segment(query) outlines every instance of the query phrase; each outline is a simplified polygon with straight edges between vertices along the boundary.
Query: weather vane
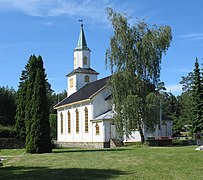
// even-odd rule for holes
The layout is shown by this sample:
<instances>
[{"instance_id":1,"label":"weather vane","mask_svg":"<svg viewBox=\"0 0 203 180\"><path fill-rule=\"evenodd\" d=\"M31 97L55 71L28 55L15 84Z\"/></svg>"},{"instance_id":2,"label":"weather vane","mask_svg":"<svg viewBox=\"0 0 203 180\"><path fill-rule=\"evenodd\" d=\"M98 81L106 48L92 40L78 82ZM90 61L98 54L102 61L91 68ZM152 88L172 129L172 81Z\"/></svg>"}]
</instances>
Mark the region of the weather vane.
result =
<instances>
[{"instance_id":1,"label":"weather vane","mask_svg":"<svg viewBox=\"0 0 203 180\"><path fill-rule=\"evenodd\" d=\"M83 20L81 19L79 19L79 21L81 25L82 28L83 26L83 22L82 24Z\"/></svg>"}]
</instances>

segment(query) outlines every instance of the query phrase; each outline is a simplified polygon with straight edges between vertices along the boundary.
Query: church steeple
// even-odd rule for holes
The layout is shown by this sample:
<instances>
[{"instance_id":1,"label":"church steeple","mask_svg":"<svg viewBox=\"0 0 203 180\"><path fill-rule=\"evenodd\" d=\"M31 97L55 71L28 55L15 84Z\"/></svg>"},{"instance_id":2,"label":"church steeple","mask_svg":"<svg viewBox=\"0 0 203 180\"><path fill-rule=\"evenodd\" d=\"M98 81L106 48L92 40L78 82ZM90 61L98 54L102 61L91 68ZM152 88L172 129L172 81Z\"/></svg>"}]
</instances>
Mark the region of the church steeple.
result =
<instances>
[{"instance_id":1,"label":"church steeple","mask_svg":"<svg viewBox=\"0 0 203 180\"><path fill-rule=\"evenodd\" d=\"M88 49L86 41L83 28L83 24L81 24L80 32L78 41L77 46L75 49L76 50L85 50L83 49L88 50L89 50L89 47Z\"/></svg>"},{"instance_id":2,"label":"church steeple","mask_svg":"<svg viewBox=\"0 0 203 180\"><path fill-rule=\"evenodd\" d=\"M68 81L67 95L69 96L77 91L88 83L92 82L97 80L97 76L99 73L94 70L90 68L90 50L87 46L87 42L86 41L84 32L83 28L83 24L81 24L78 42L76 47L74 50L74 70L72 71L67 75ZM80 22L82 22L81 19Z\"/></svg>"},{"instance_id":3,"label":"church steeple","mask_svg":"<svg viewBox=\"0 0 203 180\"><path fill-rule=\"evenodd\" d=\"M81 68L90 68L90 54L91 50L87 47L87 43L85 37L84 31L83 28L83 24L81 24L79 36L77 46L74 50L74 69L76 69L80 67Z\"/></svg>"}]
</instances>

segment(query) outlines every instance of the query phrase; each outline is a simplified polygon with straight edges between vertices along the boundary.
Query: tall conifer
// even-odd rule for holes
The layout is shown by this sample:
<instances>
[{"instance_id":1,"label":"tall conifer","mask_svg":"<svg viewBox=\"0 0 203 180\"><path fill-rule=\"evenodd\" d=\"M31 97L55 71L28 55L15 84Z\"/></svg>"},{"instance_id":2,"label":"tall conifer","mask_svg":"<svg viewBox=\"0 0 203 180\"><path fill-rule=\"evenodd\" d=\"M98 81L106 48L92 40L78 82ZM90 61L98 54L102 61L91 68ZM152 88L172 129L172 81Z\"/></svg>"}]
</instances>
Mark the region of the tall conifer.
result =
<instances>
[{"instance_id":1,"label":"tall conifer","mask_svg":"<svg viewBox=\"0 0 203 180\"><path fill-rule=\"evenodd\" d=\"M29 73L28 71L29 77L28 84L27 97L29 101L26 108L27 109L26 114L26 130L27 134L26 141L26 151L30 153L40 153L51 152L51 144L50 131L48 106L47 102L46 83L46 78L45 71L43 67L43 62L41 57L40 55L37 59L34 55L31 61L30 60L29 69Z\"/></svg>"},{"instance_id":2,"label":"tall conifer","mask_svg":"<svg viewBox=\"0 0 203 180\"><path fill-rule=\"evenodd\" d=\"M201 73L200 71L198 59L196 58L194 73L194 79L192 88L193 88L192 92L193 100L193 116L192 125L192 129L194 133L199 132L201 132L203 129L203 114L202 116L203 108L203 98L202 81Z\"/></svg>"},{"instance_id":3,"label":"tall conifer","mask_svg":"<svg viewBox=\"0 0 203 180\"><path fill-rule=\"evenodd\" d=\"M43 61L40 55L37 59L36 55L31 55L24 71L22 71L18 93L17 109L16 120L16 128L18 135L21 139L26 140L26 151L29 153L38 153L51 152L51 141L50 134L49 115L47 95L47 87L48 81L47 83L45 71L43 67Z\"/></svg>"},{"instance_id":4,"label":"tall conifer","mask_svg":"<svg viewBox=\"0 0 203 180\"><path fill-rule=\"evenodd\" d=\"M25 117L26 110L27 98L26 100L27 85L28 77L27 66L26 64L25 70L22 71L20 79L19 88L17 94L17 104L16 117L15 127L19 138L25 141L26 137ZM31 55L30 60L32 57Z\"/></svg>"}]
</instances>

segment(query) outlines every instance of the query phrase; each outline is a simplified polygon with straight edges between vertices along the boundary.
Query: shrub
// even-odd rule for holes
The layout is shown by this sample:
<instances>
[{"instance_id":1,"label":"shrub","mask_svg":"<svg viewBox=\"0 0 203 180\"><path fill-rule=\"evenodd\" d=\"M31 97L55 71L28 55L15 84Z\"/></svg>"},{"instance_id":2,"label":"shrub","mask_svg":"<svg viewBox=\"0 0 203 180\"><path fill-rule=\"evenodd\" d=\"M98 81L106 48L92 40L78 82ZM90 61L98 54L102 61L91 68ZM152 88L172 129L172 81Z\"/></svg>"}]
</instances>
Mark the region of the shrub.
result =
<instances>
[{"instance_id":1,"label":"shrub","mask_svg":"<svg viewBox=\"0 0 203 180\"><path fill-rule=\"evenodd\" d=\"M56 139L57 133L57 114L50 114L49 118L50 128L50 135L52 139Z\"/></svg>"},{"instance_id":2,"label":"shrub","mask_svg":"<svg viewBox=\"0 0 203 180\"><path fill-rule=\"evenodd\" d=\"M0 137L16 137L17 134L15 128L12 126L1 126L0 124Z\"/></svg>"}]
</instances>

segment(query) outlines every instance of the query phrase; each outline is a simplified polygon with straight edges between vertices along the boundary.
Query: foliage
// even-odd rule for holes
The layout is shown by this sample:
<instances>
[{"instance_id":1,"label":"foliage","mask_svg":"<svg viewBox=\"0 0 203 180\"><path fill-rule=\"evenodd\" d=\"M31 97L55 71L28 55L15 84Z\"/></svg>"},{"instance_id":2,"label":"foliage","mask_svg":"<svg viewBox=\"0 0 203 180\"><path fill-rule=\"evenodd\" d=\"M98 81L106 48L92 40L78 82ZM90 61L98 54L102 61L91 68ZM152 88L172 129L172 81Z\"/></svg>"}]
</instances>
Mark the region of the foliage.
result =
<instances>
[{"instance_id":1,"label":"foliage","mask_svg":"<svg viewBox=\"0 0 203 180\"><path fill-rule=\"evenodd\" d=\"M156 93L150 92L146 97L146 101L145 118L144 117L143 121L146 126L147 131L149 132L153 132L155 130L154 128L154 124L159 124L160 114L160 97L155 94Z\"/></svg>"},{"instance_id":2,"label":"foliage","mask_svg":"<svg viewBox=\"0 0 203 180\"><path fill-rule=\"evenodd\" d=\"M162 93L161 94L162 113L162 119L165 120L172 120L173 122L173 134L176 135L180 134L181 128L182 128L182 124L179 124L179 119L181 110L179 102L177 98L171 93L164 92Z\"/></svg>"},{"instance_id":3,"label":"foliage","mask_svg":"<svg viewBox=\"0 0 203 180\"><path fill-rule=\"evenodd\" d=\"M50 134L51 138L56 139L57 135L57 114L50 114L49 118L50 128Z\"/></svg>"},{"instance_id":4,"label":"foliage","mask_svg":"<svg viewBox=\"0 0 203 180\"><path fill-rule=\"evenodd\" d=\"M176 135L180 135L180 131L181 131L184 125L188 125L191 124L192 119L194 114L192 113L193 111L193 105L192 90L192 86L194 79L194 74L193 72L189 72L187 76L182 76L182 79L180 83L182 86L182 91L183 91L181 95L177 97L177 98L179 105L180 113L179 117L174 119L173 126L175 136Z\"/></svg>"},{"instance_id":5,"label":"foliage","mask_svg":"<svg viewBox=\"0 0 203 180\"><path fill-rule=\"evenodd\" d=\"M183 92L179 98L178 96L181 108L181 115L185 123L186 124L190 124L192 119L193 119L193 113L190 112L192 112L193 104L193 100L192 96L190 92Z\"/></svg>"},{"instance_id":6,"label":"foliage","mask_svg":"<svg viewBox=\"0 0 203 180\"><path fill-rule=\"evenodd\" d=\"M54 107L54 106L62 100L67 97L67 93L65 90L60 93L56 93L58 94L55 93L52 93L49 95L48 96L50 107L50 111L49 109L50 114L56 114L56 110L52 108Z\"/></svg>"},{"instance_id":7,"label":"foliage","mask_svg":"<svg viewBox=\"0 0 203 180\"><path fill-rule=\"evenodd\" d=\"M50 124L49 123L49 111L48 100L47 96L51 89L46 79L46 75L43 66L43 61L40 55L39 57L32 55L29 60L24 70L21 75L19 88L18 95L18 104L16 118L16 128L19 133L19 137L22 139L26 139L26 151L30 153L38 153L51 152Z\"/></svg>"},{"instance_id":8,"label":"foliage","mask_svg":"<svg viewBox=\"0 0 203 180\"><path fill-rule=\"evenodd\" d=\"M182 81L181 79L180 84L182 84L182 91L185 92L191 92L192 90L192 86L194 77L194 73L193 72L189 72L187 76L182 76Z\"/></svg>"},{"instance_id":9,"label":"foliage","mask_svg":"<svg viewBox=\"0 0 203 180\"><path fill-rule=\"evenodd\" d=\"M16 93L14 89L12 88L4 87L0 87L0 125L6 126L9 125L14 125L15 123L16 104Z\"/></svg>"},{"instance_id":10,"label":"foliage","mask_svg":"<svg viewBox=\"0 0 203 180\"><path fill-rule=\"evenodd\" d=\"M21 140L25 141L26 137L25 117L26 110L27 98L26 100L27 86L28 76L27 71L27 67L26 65L25 70L22 71L20 79L19 88L17 94L17 104L16 117L15 127L18 134L18 136Z\"/></svg>"},{"instance_id":11,"label":"foliage","mask_svg":"<svg viewBox=\"0 0 203 180\"><path fill-rule=\"evenodd\" d=\"M12 126L1 126L0 124L0 137L16 137L17 134L15 128Z\"/></svg>"},{"instance_id":12,"label":"foliage","mask_svg":"<svg viewBox=\"0 0 203 180\"><path fill-rule=\"evenodd\" d=\"M197 57L196 59L194 73L194 79L192 87L193 106L193 114L192 125L192 129L193 133L200 132L203 130L203 83L200 70L199 65Z\"/></svg>"},{"instance_id":13,"label":"foliage","mask_svg":"<svg viewBox=\"0 0 203 180\"><path fill-rule=\"evenodd\" d=\"M110 48L107 49L106 54L106 65L111 69L112 75L110 79L109 86L113 96L113 102L115 105L116 114L115 119L117 130L128 135L130 129L137 127L140 131L143 143L144 137L142 130L142 125L146 126L149 130L154 128L157 123L157 117L149 113L154 113L151 107L157 106L158 98L156 94L146 97L151 93L155 93L155 89L158 85L160 78L160 69L162 54L166 52L170 45L172 37L171 32L171 28L167 26L162 26L158 27L155 25L151 27L143 20L132 26L128 22L127 18L119 13L114 12L110 7L107 10L109 20L110 20L114 30L114 34L110 39ZM153 96L154 100L150 100Z\"/></svg>"},{"instance_id":14,"label":"foliage","mask_svg":"<svg viewBox=\"0 0 203 180\"><path fill-rule=\"evenodd\" d=\"M56 103L56 100L54 90L51 89L51 85L47 80L46 83L46 87L47 95L47 99L48 103L49 111L50 114L54 113L55 115L56 111L56 110L53 109L53 107Z\"/></svg>"},{"instance_id":15,"label":"foliage","mask_svg":"<svg viewBox=\"0 0 203 180\"><path fill-rule=\"evenodd\" d=\"M198 59L196 59L194 71L189 73L186 77L182 77L182 81L180 83L182 84L183 88L183 92L178 98L179 103L181 108L180 118L176 121L181 125L192 125L192 133L200 131L203 129L203 116L202 118L203 110L203 75L200 68L199 67Z\"/></svg>"}]
</instances>

